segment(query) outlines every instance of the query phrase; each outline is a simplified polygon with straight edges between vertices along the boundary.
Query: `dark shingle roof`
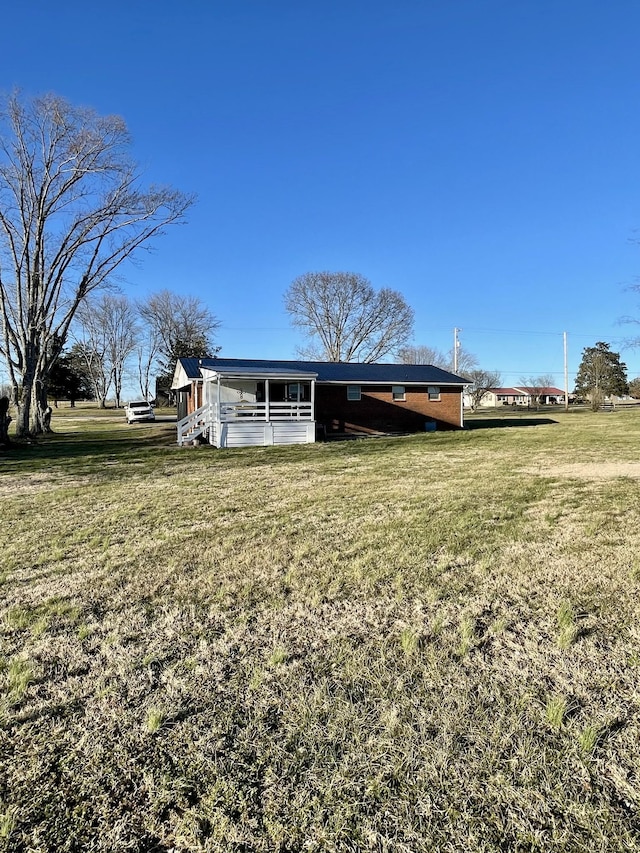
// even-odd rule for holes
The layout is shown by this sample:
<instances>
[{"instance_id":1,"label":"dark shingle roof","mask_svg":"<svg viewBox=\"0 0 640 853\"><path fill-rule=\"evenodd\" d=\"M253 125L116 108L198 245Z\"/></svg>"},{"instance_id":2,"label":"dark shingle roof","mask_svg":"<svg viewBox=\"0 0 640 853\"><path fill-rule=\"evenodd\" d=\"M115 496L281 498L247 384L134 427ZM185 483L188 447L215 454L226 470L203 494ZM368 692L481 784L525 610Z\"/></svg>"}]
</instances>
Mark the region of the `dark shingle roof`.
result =
<instances>
[{"instance_id":1,"label":"dark shingle roof","mask_svg":"<svg viewBox=\"0 0 640 853\"><path fill-rule=\"evenodd\" d=\"M392 384L414 384L459 385L468 382L465 378L431 365L396 364L386 363L358 363L238 359L220 358L179 358L189 380L201 378L199 369L200 365L213 370L255 369L260 370L316 372L318 383L343 383L364 384L369 383Z\"/></svg>"}]
</instances>

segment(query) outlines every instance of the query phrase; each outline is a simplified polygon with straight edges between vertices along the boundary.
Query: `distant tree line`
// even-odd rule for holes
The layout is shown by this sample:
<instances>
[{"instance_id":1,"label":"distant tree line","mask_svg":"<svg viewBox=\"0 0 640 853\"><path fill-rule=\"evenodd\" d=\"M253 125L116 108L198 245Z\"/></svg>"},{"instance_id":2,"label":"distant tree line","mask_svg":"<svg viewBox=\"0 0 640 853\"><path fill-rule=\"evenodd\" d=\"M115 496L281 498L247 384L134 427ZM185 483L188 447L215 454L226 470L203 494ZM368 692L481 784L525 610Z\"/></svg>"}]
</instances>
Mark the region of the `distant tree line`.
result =
<instances>
[{"instance_id":1,"label":"distant tree line","mask_svg":"<svg viewBox=\"0 0 640 853\"><path fill-rule=\"evenodd\" d=\"M219 325L218 320L198 298L176 294L168 290L163 290L142 301L133 301L123 294L104 293L86 301L78 312L70 334L73 345L58 357L50 373L47 387L49 400L67 399L73 406L78 399L95 399L104 408L108 399L114 399L116 407L121 406L123 386L136 386L142 399L155 399L157 386L169 389L178 357L207 357L219 351L214 344L214 334Z\"/></svg>"}]
</instances>

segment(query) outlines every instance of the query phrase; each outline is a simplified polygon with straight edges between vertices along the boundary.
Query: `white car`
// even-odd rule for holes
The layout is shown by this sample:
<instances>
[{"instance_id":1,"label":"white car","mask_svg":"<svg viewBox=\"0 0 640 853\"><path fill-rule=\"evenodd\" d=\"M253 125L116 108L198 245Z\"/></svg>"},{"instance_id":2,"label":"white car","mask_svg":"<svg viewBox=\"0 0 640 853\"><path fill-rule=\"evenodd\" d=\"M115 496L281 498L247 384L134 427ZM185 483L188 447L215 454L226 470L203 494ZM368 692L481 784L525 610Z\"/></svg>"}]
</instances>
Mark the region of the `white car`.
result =
<instances>
[{"instance_id":1,"label":"white car","mask_svg":"<svg viewBox=\"0 0 640 853\"><path fill-rule=\"evenodd\" d=\"M127 403L124 408L125 416L128 424L140 421L155 421L155 416L153 407L148 401L136 401Z\"/></svg>"}]
</instances>

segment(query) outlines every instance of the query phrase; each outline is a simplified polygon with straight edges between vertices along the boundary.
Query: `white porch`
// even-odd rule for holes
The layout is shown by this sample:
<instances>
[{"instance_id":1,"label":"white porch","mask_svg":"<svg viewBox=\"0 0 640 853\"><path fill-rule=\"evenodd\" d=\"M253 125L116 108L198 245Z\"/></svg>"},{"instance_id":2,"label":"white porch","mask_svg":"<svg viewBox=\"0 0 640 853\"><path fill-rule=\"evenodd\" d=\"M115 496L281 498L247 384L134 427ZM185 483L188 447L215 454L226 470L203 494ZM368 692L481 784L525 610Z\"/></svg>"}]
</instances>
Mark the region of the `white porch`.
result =
<instances>
[{"instance_id":1,"label":"white porch","mask_svg":"<svg viewBox=\"0 0 640 853\"><path fill-rule=\"evenodd\" d=\"M177 422L178 444L182 445L203 436L211 444L219 448L310 443L315 442L315 373L289 372L285 373L269 370L236 371L230 372L201 368L203 405Z\"/></svg>"}]
</instances>

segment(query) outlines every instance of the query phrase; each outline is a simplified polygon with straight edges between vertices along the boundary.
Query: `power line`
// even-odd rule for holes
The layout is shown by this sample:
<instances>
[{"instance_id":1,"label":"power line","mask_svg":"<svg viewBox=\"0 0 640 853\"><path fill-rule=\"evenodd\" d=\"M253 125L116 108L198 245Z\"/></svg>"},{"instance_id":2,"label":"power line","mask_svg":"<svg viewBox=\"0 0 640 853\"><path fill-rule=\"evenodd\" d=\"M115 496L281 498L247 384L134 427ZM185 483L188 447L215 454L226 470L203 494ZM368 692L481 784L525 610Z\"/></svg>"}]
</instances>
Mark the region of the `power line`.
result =
<instances>
[{"instance_id":1,"label":"power line","mask_svg":"<svg viewBox=\"0 0 640 853\"><path fill-rule=\"evenodd\" d=\"M532 330L504 329L497 329L479 328L464 326L468 332L476 332L498 334L533 335L563 337L564 332ZM598 333L574 332L566 329L567 335L572 338L580 337L598 340L602 338L602 331ZM623 337L613 338L607 336L610 341L615 343L627 340L628 339Z\"/></svg>"}]
</instances>

